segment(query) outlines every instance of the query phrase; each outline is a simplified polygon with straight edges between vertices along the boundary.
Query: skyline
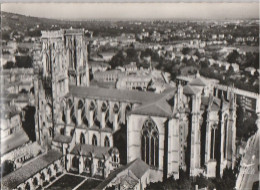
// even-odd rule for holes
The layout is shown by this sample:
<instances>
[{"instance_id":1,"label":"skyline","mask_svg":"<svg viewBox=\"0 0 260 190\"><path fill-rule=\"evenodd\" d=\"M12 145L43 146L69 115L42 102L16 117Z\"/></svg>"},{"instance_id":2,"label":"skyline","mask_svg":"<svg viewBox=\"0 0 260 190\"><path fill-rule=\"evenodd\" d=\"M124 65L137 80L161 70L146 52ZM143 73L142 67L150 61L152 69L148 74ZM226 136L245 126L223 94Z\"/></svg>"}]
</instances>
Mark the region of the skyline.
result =
<instances>
[{"instance_id":1,"label":"skyline","mask_svg":"<svg viewBox=\"0 0 260 190\"><path fill-rule=\"evenodd\" d=\"M10 3L1 5L1 11L36 17L48 18L52 19L75 20L106 19L182 19L232 19L246 19L259 18L259 3L72 3L37 3L32 4L28 3Z\"/></svg>"}]
</instances>

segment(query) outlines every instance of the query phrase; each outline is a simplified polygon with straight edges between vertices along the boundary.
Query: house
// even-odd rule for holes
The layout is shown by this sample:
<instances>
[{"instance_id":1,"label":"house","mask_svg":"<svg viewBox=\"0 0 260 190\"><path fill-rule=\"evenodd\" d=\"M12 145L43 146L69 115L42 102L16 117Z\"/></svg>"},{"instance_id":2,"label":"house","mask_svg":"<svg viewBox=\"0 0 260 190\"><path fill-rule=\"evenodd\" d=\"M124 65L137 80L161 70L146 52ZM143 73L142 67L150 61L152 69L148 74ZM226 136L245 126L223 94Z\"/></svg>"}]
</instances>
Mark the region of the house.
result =
<instances>
[{"instance_id":1,"label":"house","mask_svg":"<svg viewBox=\"0 0 260 190\"><path fill-rule=\"evenodd\" d=\"M251 74L249 75L254 75L254 74L256 71L256 69L252 67L247 67L246 69L245 67L245 72Z\"/></svg>"},{"instance_id":2,"label":"house","mask_svg":"<svg viewBox=\"0 0 260 190\"><path fill-rule=\"evenodd\" d=\"M239 65L235 63L232 63L231 66L233 68L234 72L239 72Z\"/></svg>"},{"instance_id":3,"label":"house","mask_svg":"<svg viewBox=\"0 0 260 190\"><path fill-rule=\"evenodd\" d=\"M103 72L111 68L112 67L108 64L104 62L96 61L89 61L88 64L89 62L89 66L92 72L92 74L98 71L102 71Z\"/></svg>"},{"instance_id":4,"label":"house","mask_svg":"<svg viewBox=\"0 0 260 190\"><path fill-rule=\"evenodd\" d=\"M100 52L101 58L102 56L103 60L107 62L111 60L112 58L116 53L117 52L102 52L101 54Z\"/></svg>"},{"instance_id":5,"label":"house","mask_svg":"<svg viewBox=\"0 0 260 190\"><path fill-rule=\"evenodd\" d=\"M136 63L137 62L131 62L130 64L124 65L125 71L128 72L137 71L138 69Z\"/></svg>"},{"instance_id":6,"label":"house","mask_svg":"<svg viewBox=\"0 0 260 190\"><path fill-rule=\"evenodd\" d=\"M224 68L227 72L229 70L230 66L231 65L227 62L222 62L222 65L221 63L222 68Z\"/></svg>"}]
</instances>

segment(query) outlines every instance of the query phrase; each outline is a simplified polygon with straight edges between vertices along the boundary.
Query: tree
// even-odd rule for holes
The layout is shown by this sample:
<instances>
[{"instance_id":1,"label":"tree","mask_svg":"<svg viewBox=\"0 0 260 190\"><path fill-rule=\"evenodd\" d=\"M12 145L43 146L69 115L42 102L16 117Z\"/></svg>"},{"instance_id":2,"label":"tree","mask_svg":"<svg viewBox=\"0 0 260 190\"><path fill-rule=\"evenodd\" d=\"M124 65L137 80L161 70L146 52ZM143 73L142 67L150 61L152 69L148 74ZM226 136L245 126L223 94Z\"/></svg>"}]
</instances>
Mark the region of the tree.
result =
<instances>
[{"instance_id":1,"label":"tree","mask_svg":"<svg viewBox=\"0 0 260 190\"><path fill-rule=\"evenodd\" d=\"M236 120L237 126L237 132L236 134L238 138L244 138L246 140L253 134L254 134L257 129L257 127L255 123L257 117L256 114L252 113L251 117L247 117L246 113L243 109L241 105L239 105L237 109L237 122Z\"/></svg>"},{"instance_id":2,"label":"tree","mask_svg":"<svg viewBox=\"0 0 260 190\"><path fill-rule=\"evenodd\" d=\"M5 160L1 165L0 169L1 171L1 175L2 177L14 171L15 167L14 162L10 160Z\"/></svg>"},{"instance_id":3,"label":"tree","mask_svg":"<svg viewBox=\"0 0 260 190\"><path fill-rule=\"evenodd\" d=\"M201 54L197 49L194 55L196 55L198 58L199 60L201 58Z\"/></svg>"},{"instance_id":4,"label":"tree","mask_svg":"<svg viewBox=\"0 0 260 190\"><path fill-rule=\"evenodd\" d=\"M29 56L17 56L15 57L16 59L16 66L19 68L32 68L33 66L33 62L31 57Z\"/></svg>"},{"instance_id":5,"label":"tree","mask_svg":"<svg viewBox=\"0 0 260 190\"><path fill-rule=\"evenodd\" d=\"M185 55L191 53L192 49L188 47L184 47L182 50L182 53Z\"/></svg>"},{"instance_id":6,"label":"tree","mask_svg":"<svg viewBox=\"0 0 260 190\"><path fill-rule=\"evenodd\" d=\"M206 61L201 61L200 64L202 68L208 68L209 66L208 62L205 60Z\"/></svg>"},{"instance_id":7,"label":"tree","mask_svg":"<svg viewBox=\"0 0 260 190\"><path fill-rule=\"evenodd\" d=\"M16 66L14 62L10 61L9 61L4 65L3 66L4 69L9 69L17 67Z\"/></svg>"},{"instance_id":8,"label":"tree","mask_svg":"<svg viewBox=\"0 0 260 190\"><path fill-rule=\"evenodd\" d=\"M110 64L112 69L116 68L118 66L123 66L123 64L125 60L125 58L122 51L120 51L115 55L114 55L109 63Z\"/></svg>"},{"instance_id":9,"label":"tree","mask_svg":"<svg viewBox=\"0 0 260 190\"><path fill-rule=\"evenodd\" d=\"M208 179L205 177L201 175L197 176L195 179L195 183L194 181L193 186L198 185L198 188L203 188L207 187L209 189L213 189L215 188L215 184L211 181L213 180Z\"/></svg>"},{"instance_id":10,"label":"tree","mask_svg":"<svg viewBox=\"0 0 260 190\"><path fill-rule=\"evenodd\" d=\"M236 63L238 59L240 56L237 50L233 50L227 57L227 61L230 63Z\"/></svg>"},{"instance_id":11,"label":"tree","mask_svg":"<svg viewBox=\"0 0 260 190\"><path fill-rule=\"evenodd\" d=\"M231 168L229 169L225 168L227 169L224 169L222 178L217 178L214 180L212 181L215 183L216 187L217 190L223 190L221 189L229 190L233 190L235 187L236 181L236 177L235 173Z\"/></svg>"},{"instance_id":12,"label":"tree","mask_svg":"<svg viewBox=\"0 0 260 190\"><path fill-rule=\"evenodd\" d=\"M173 175L162 182L158 181L160 182L151 183L148 185L146 189L149 190L159 189L172 190L179 190L188 189L192 189L192 185L191 181L187 175L184 171L180 169L179 178L178 180L174 179Z\"/></svg>"}]
</instances>

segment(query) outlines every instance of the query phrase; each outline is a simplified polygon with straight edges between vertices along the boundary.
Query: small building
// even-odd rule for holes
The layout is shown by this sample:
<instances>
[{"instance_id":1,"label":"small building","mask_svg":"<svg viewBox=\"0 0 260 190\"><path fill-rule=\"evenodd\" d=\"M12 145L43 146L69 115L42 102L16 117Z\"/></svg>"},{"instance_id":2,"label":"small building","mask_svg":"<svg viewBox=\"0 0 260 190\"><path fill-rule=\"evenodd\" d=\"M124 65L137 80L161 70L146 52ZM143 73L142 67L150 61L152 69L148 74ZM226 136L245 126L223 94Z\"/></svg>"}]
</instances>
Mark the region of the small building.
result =
<instances>
[{"instance_id":1,"label":"small building","mask_svg":"<svg viewBox=\"0 0 260 190\"><path fill-rule=\"evenodd\" d=\"M104 62L100 61L89 61L89 66L92 72L92 74L98 71L104 72L105 71L111 68L112 67L108 64Z\"/></svg>"},{"instance_id":2,"label":"small building","mask_svg":"<svg viewBox=\"0 0 260 190\"><path fill-rule=\"evenodd\" d=\"M124 66L126 72L128 72L137 71L138 69L137 64L136 66L136 62L131 62L131 63Z\"/></svg>"},{"instance_id":3,"label":"small building","mask_svg":"<svg viewBox=\"0 0 260 190\"><path fill-rule=\"evenodd\" d=\"M256 71L256 69L252 67L247 67L246 69L245 67L245 72L251 74L249 75L254 75L254 74Z\"/></svg>"},{"instance_id":4,"label":"small building","mask_svg":"<svg viewBox=\"0 0 260 190\"><path fill-rule=\"evenodd\" d=\"M143 161L139 158L136 159L125 166L123 166L119 168L110 174L107 179L106 179L95 188L104 190L109 187L114 187L117 189L127 189L142 190L146 188L146 187L150 182L150 170L148 165Z\"/></svg>"},{"instance_id":5,"label":"small building","mask_svg":"<svg viewBox=\"0 0 260 190\"><path fill-rule=\"evenodd\" d=\"M236 63L232 63L231 66L233 68L234 72L239 72L239 65Z\"/></svg>"},{"instance_id":6,"label":"small building","mask_svg":"<svg viewBox=\"0 0 260 190\"><path fill-rule=\"evenodd\" d=\"M107 62L111 60L114 55L116 55L116 52L104 52L100 53L100 54L103 60Z\"/></svg>"},{"instance_id":7,"label":"small building","mask_svg":"<svg viewBox=\"0 0 260 190\"><path fill-rule=\"evenodd\" d=\"M102 82L116 82L120 77L125 75L125 72L123 72L119 70L107 70L109 71L101 72L95 72L94 75L94 80Z\"/></svg>"},{"instance_id":8,"label":"small building","mask_svg":"<svg viewBox=\"0 0 260 190\"><path fill-rule=\"evenodd\" d=\"M51 180L51 178L55 178L58 174L63 172L63 164L64 162L62 153L59 152L55 150L51 150L45 154L43 154L34 160L4 177L2 179L2 189L15 189L19 190L28 189L33 189L42 188L45 184Z\"/></svg>"},{"instance_id":9,"label":"small building","mask_svg":"<svg viewBox=\"0 0 260 190\"><path fill-rule=\"evenodd\" d=\"M116 88L121 89L138 90L142 90L146 91L149 83L150 83L151 79L152 79L151 76L147 75L129 75L121 77L120 77L116 84Z\"/></svg>"},{"instance_id":10,"label":"small building","mask_svg":"<svg viewBox=\"0 0 260 190\"><path fill-rule=\"evenodd\" d=\"M67 158L68 158L67 167L70 171L80 173L80 174L84 172L85 173L89 176L93 177L94 176L98 176L104 178L106 178L110 172L118 167L120 162L118 149L114 147L103 147L85 144L77 144L73 149L68 155Z\"/></svg>"}]
</instances>

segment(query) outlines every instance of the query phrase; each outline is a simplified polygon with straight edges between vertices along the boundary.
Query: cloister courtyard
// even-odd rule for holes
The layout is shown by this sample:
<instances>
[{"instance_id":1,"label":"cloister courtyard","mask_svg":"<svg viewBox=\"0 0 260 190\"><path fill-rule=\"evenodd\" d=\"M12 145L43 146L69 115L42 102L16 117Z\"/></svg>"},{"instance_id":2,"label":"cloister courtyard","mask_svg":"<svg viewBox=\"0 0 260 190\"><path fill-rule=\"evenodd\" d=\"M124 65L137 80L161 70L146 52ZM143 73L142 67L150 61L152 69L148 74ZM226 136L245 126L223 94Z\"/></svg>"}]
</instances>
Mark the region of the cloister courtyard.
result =
<instances>
[{"instance_id":1,"label":"cloister courtyard","mask_svg":"<svg viewBox=\"0 0 260 190\"><path fill-rule=\"evenodd\" d=\"M56 180L51 181L44 189L49 190L57 190L61 189L66 190L82 190L95 188L101 181L101 180L96 179L80 175L78 175L70 173L65 173L63 174L55 179Z\"/></svg>"}]
</instances>

